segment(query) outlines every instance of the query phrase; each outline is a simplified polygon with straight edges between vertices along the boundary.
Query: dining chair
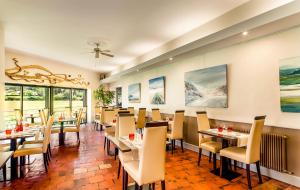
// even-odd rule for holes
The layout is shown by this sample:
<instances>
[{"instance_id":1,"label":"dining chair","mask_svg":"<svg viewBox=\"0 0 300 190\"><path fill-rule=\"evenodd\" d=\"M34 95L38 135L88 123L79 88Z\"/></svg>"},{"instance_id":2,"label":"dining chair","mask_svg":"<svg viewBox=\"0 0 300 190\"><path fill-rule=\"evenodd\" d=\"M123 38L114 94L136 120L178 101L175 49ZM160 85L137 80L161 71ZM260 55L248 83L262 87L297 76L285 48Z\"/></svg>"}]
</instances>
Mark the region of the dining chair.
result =
<instances>
[{"instance_id":1,"label":"dining chair","mask_svg":"<svg viewBox=\"0 0 300 190\"><path fill-rule=\"evenodd\" d=\"M133 134L136 132L135 123L134 114L126 113L120 113L118 117L118 124L116 127L115 133L115 137L124 137L124 136L128 137L130 135L128 134ZM128 152L124 153L120 152L118 154L119 158L118 175L118 179L120 175L120 169L124 162L128 161L133 159L134 156L132 152Z\"/></svg>"},{"instance_id":2,"label":"dining chair","mask_svg":"<svg viewBox=\"0 0 300 190\"><path fill-rule=\"evenodd\" d=\"M175 148L175 144L176 140L180 140L181 144L182 153L183 151L184 153L183 144L183 132L184 114L184 110L179 110L175 111L174 121L172 122L171 123L171 131L167 133L167 137L170 141L171 139L171 145L172 155Z\"/></svg>"},{"instance_id":3,"label":"dining chair","mask_svg":"<svg viewBox=\"0 0 300 190\"><path fill-rule=\"evenodd\" d=\"M15 151L13 156L16 158L19 158L20 156L20 169L24 166L25 162L25 156L30 155L39 154L43 154L44 165L46 172L48 171L47 167L48 163L49 165L47 155L48 145L50 141L50 137L51 127L53 123L54 119L54 118L53 114L49 119L47 123L47 125L45 129L45 136L43 142L43 143L28 144L24 144L22 145Z\"/></svg>"},{"instance_id":4,"label":"dining chair","mask_svg":"<svg viewBox=\"0 0 300 190\"><path fill-rule=\"evenodd\" d=\"M105 106L101 106L103 107L99 107L99 112L95 111L95 130L98 130L98 128L101 124L103 121L104 115L103 117L104 113L103 115L105 109L109 108Z\"/></svg>"},{"instance_id":5,"label":"dining chair","mask_svg":"<svg viewBox=\"0 0 300 190\"><path fill-rule=\"evenodd\" d=\"M201 134L199 134L199 147L198 164L199 167L201 159L203 149L207 151L209 151L209 162L211 159L211 154L213 154L213 167L216 172L216 156L222 148L222 144L221 142L217 142L212 140L212 137ZM210 125L208 117L206 111L200 111L195 113L197 113L197 119L198 131L211 129L210 128Z\"/></svg>"},{"instance_id":6,"label":"dining chair","mask_svg":"<svg viewBox=\"0 0 300 190\"><path fill-rule=\"evenodd\" d=\"M143 127L144 128L146 120L146 108L139 108L139 110L136 124L136 128L141 131L142 131Z\"/></svg>"},{"instance_id":7,"label":"dining chair","mask_svg":"<svg viewBox=\"0 0 300 190\"><path fill-rule=\"evenodd\" d=\"M15 109L14 112L15 110L15 115L16 121L18 121L22 120L23 117L20 109Z\"/></svg>"},{"instance_id":8,"label":"dining chair","mask_svg":"<svg viewBox=\"0 0 300 190\"><path fill-rule=\"evenodd\" d=\"M260 171L260 146L262 130L263 128L266 116L256 116L252 125L248 139L246 148L240 147L230 147L220 150L220 159L222 164L222 160L228 158L236 161L241 162L246 164L246 168L248 185L248 189L252 189L251 182L250 168L250 164L254 163L256 164L257 172L259 180L259 183L262 184L262 179ZM222 171L222 165L220 167L221 170L220 173L221 178L223 174Z\"/></svg>"},{"instance_id":9,"label":"dining chair","mask_svg":"<svg viewBox=\"0 0 300 190\"><path fill-rule=\"evenodd\" d=\"M161 111L157 108L152 108L152 121L161 121L162 120L160 112Z\"/></svg>"},{"instance_id":10,"label":"dining chair","mask_svg":"<svg viewBox=\"0 0 300 190\"><path fill-rule=\"evenodd\" d=\"M103 129L103 125L106 124L111 123L117 114L114 109L110 109L106 108L105 109L104 108L101 116L100 131L104 130Z\"/></svg>"},{"instance_id":11,"label":"dining chair","mask_svg":"<svg viewBox=\"0 0 300 190\"><path fill-rule=\"evenodd\" d=\"M134 114L135 110L134 112L134 107L128 107L127 110L131 113L129 114Z\"/></svg>"},{"instance_id":12,"label":"dining chair","mask_svg":"<svg viewBox=\"0 0 300 190\"><path fill-rule=\"evenodd\" d=\"M142 186L148 184L152 184L152 189L155 189L155 182L161 181L161 189L165 190L165 159L166 155L165 151L166 143L166 137L168 122L148 122L145 126L140 157L141 159L123 163L123 167L124 183L124 188L127 189L128 183L128 175L135 181L136 189L142 189Z\"/></svg>"},{"instance_id":13,"label":"dining chair","mask_svg":"<svg viewBox=\"0 0 300 190\"><path fill-rule=\"evenodd\" d=\"M80 108L78 116L76 119L76 124L74 125L66 125L63 130L63 133L67 133L74 132L77 134L77 139L80 144L80 130L81 122L83 111L83 110L84 109Z\"/></svg>"},{"instance_id":14,"label":"dining chair","mask_svg":"<svg viewBox=\"0 0 300 190\"><path fill-rule=\"evenodd\" d=\"M122 111L118 111L118 112L115 117L115 114L113 118L114 119L116 120L116 126L106 127L104 130L104 151L107 144L108 146L110 143L108 139L108 136L115 136L116 127L117 129L118 127L118 123L119 125L118 118L119 114L125 113L123 114L129 114L129 111L125 110L120 110ZM106 122L109 123L107 124L114 122L112 121L114 120Z\"/></svg>"}]
</instances>

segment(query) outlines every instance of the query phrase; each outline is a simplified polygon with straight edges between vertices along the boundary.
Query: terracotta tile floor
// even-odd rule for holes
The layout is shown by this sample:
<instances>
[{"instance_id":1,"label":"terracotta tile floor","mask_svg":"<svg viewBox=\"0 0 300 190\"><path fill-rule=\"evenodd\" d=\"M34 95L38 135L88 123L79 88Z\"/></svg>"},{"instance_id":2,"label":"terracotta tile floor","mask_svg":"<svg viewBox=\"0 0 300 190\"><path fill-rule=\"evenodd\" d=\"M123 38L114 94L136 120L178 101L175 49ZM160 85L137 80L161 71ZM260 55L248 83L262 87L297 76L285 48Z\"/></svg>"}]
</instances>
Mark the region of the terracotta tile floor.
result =
<instances>
[{"instance_id":1,"label":"terracotta tile floor","mask_svg":"<svg viewBox=\"0 0 300 190\"><path fill-rule=\"evenodd\" d=\"M51 190L58 189L121 189L122 181L117 179L116 174L118 163L114 158L106 155L103 150L103 134L97 131L94 131L92 126L82 127L81 135L81 143L79 147L76 143L76 134L67 134L66 139L66 145L62 147L58 147L58 138L53 134L52 143L52 152L53 156L50 164L48 173L45 173L41 155L35 156L36 160L33 164L28 167L28 171L25 178L16 180L12 182L0 183L0 189L47 189ZM215 176L208 171L213 167L208 161L207 157L203 156L201 163L201 167L197 167L197 153L187 150L183 153L178 149L173 156L167 152L166 175L166 188L169 190L219 190L219 189L228 190L232 189L237 190L247 189L247 183L245 171L241 169L239 170L243 175L231 182ZM257 186L257 178L253 172L252 177L252 183L255 189L271 189L282 190L280 189L290 190L299 189L269 178L263 177L264 184L261 186ZM155 186L160 190L160 183Z\"/></svg>"}]
</instances>

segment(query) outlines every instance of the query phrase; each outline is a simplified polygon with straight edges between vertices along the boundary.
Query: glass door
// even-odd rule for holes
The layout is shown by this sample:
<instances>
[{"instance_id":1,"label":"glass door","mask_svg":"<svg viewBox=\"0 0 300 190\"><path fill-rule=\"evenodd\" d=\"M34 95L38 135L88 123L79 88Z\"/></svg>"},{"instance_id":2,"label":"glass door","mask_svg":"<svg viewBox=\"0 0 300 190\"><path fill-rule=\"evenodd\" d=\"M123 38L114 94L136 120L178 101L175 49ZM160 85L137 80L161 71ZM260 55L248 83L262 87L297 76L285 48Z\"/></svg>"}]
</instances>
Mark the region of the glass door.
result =
<instances>
[{"instance_id":1,"label":"glass door","mask_svg":"<svg viewBox=\"0 0 300 190\"><path fill-rule=\"evenodd\" d=\"M22 86L14 85L6 85L5 88L5 97L4 108L5 110L4 115L5 121L5 125L15 125L17 117L19 117L18 114L22 114Z\"/></svg>"},{"instance_id":2,"label":"glass door","mask_svg":"<svg viewBox=\"0 0 300 190\"><path fill-rule=\"evenodd\" d=\"M67 118L72 116L71 109L71 89L67 88L65 88L53 87L52 92L52 102L53 106L52 107L52 112L53 112L55 117L57 118L58 117L63 116Z\"/></svg>"}]
</instances>

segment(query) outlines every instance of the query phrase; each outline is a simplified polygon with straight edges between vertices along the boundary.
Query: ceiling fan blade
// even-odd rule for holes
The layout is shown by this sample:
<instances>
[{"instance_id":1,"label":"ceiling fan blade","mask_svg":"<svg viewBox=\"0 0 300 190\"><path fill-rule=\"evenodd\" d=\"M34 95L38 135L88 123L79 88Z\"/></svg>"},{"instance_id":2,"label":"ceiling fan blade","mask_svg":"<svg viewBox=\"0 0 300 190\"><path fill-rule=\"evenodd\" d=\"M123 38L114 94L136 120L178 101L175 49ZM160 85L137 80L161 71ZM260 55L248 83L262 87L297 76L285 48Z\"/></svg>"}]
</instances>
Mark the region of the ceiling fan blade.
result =
<instances>
[{"instance_id":1,"label":"ceiling fan blade","mask_svg":"<svg viewBox=\"0 0 300 190\"><path fill-rule=\"evenodd\" d=\"M101 52L111 52L111 51L107 49L105 50L101 50Z\"/></svg>"},{"instance_id":2,"label":"ceiling fan blade","mask_svg":"<svg viewBox=\"0 0 300 190\"><path fill-rule=\"evenodd\" d=\"M109 57L114 57L114 55L106 53L101 52L101 54Z\"/></svg>"}]
</instances>

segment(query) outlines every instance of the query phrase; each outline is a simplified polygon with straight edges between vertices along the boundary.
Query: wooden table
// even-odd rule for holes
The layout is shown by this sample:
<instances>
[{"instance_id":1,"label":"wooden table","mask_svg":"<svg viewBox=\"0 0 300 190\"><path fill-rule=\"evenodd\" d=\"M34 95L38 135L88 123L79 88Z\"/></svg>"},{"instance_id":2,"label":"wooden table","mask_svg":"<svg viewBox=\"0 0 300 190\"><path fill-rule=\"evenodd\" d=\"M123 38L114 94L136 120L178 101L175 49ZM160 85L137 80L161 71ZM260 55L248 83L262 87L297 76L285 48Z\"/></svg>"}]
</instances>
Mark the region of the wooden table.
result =
<instances>
[{"instance_id":1,"label":"wooden table","mask_svg":"<svg viewBox=\"0 0 300 190\"><path fill-rule=\"evenodd\" d=\"M222 149L228 147L230 141L233 142L238 143L239 137L239 135L246 135L245 133L241 133L233 131L231 132L227 132L227 130L223 130L223 132L218 132L217 129L211 129L207 130L202 130L197 132L204 135L212 136L218 139L221 139L222 143ZM228 165L232 163L228 163L227 159L223 159L221 160L222 164L223 175L222 177L228 180L231 180L241 175L241 174L235 172L229 169ZM220 168L210 171L213 173L218 176L220 176ZM241 145L244 145L245 142L242 142Z\"/></svg>"},{"instance_id":2,"label":"wooden table","mask_svg":"<svg viewBox=\"0 0 300 190\"><path fill-rule=\"evenodd\" d=\"M13 151L10 151L6 152L0 152L0 170L2 167L3 173L3 180L6 181L6 164L8 160L12 157L13 153Z\"/></svg>"},{"instance_id":3,"label":"wooden table","mask_svg":"<svg viewBox=\"0 0 300 190\"><path fill-rule=\"evenodd\" d=\"M77 120L74 118L67 118L69 119L64 119L55 121L55 123L59 123L60 125L59 141L59 145L61 146L64 145L65 136L63 130L64 132L64 124L67 123L75 123L73 122Z\"/></svg>"},{"instance_id":4,"label":"wooden table","mask_svg":"<svg viewBox=\"0 0 300 190\"><path fill-rule=\"evenodd\" d=\"M3 140L10 140L10 151L14 151L13 152L17 149L17 139L21 139L21 145L25 140L25 138L34 137L35 135L34 133L26 132L19 132L12 135L6 135L4 134L0 135L0 141ZM11 160L11 180L17 179L18 177L17 165L18 163L18 158L14 158L12 155Z\"/></svg>"}]
</instances>

